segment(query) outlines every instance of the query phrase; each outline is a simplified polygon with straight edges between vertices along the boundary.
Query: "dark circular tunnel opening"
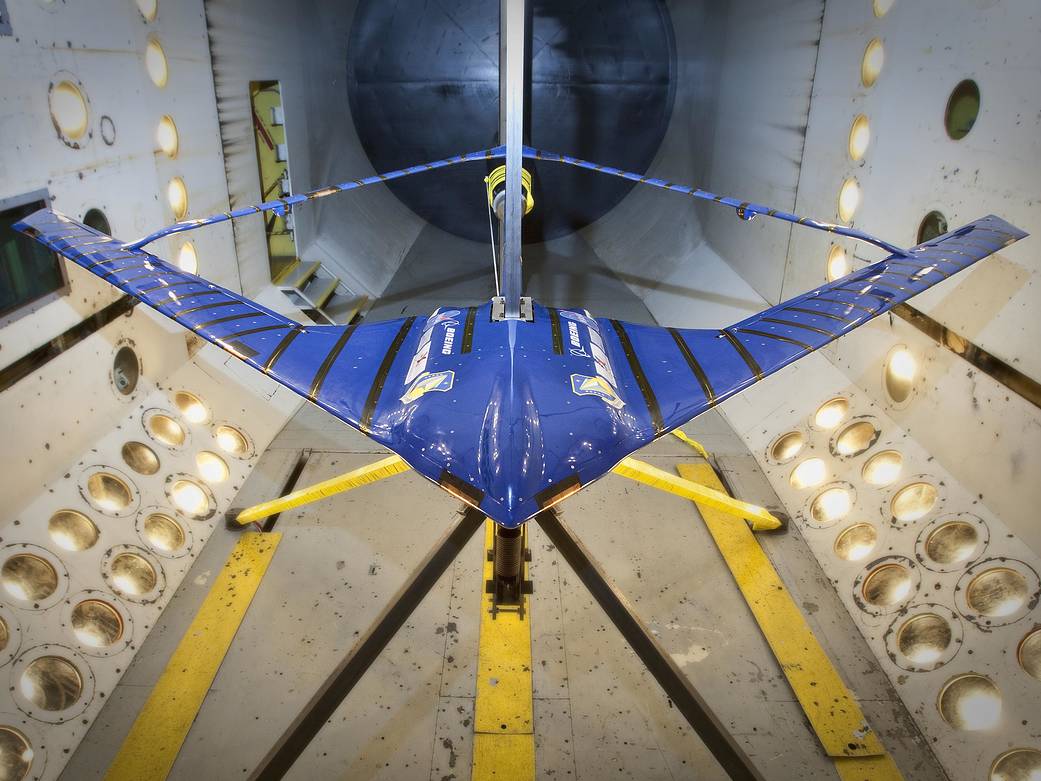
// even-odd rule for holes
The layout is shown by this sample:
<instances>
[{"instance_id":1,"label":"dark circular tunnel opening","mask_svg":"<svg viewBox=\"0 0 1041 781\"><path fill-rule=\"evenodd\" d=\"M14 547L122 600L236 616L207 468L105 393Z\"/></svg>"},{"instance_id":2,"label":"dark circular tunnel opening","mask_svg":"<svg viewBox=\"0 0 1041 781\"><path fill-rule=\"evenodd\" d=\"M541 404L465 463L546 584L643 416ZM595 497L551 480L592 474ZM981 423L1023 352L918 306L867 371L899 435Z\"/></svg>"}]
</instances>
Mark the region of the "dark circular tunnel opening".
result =
<instances>
[{"instance_id":1,"label":"dark circular tunnel opening","mask_svg":"<svg viewBox=\"0 0 1041 781\"><path fill-rule=\"evenodd\" d=\"M499 4L466 0L360 0L348 41L347 83L349 103L358 136L375 170L387 171L497 144L499 76ZM675 49L670 17L663 0L629 0L625 3L576 2L572 0L531 0L532 45L527 144L636 172L647 171L664 137L674 98ZM536 209L524 219L524 242L532 243L559 237L588 225L617 205L633 186L632 182L558 164L527 160L524 165L533 172ZM392 193L423 219L447 232L476 241L489 240L487 204L482 179L495 164L466 164L387 183Z\"/></svg>"}]
</instances>

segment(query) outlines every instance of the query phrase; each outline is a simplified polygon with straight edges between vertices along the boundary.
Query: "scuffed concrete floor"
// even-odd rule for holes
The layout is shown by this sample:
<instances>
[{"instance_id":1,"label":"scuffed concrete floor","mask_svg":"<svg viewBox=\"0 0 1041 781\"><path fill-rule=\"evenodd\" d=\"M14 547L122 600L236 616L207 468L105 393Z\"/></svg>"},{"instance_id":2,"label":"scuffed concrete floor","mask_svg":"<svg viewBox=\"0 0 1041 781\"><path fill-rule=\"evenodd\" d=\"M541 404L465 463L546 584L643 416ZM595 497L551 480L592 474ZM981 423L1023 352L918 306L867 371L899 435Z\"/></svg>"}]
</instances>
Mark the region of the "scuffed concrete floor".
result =
<instances>
[{"instance_id":1,"label":"scuffed concrete floor","mask_svg":"<svg viewBox=\"0 0 1041 781\"><path fill-rule=\"evenodd\" d=\"M280 516L276 527L285 535L169 776L190 781L245 778L459 512L459 503L411 472ZM564 516L769 779L836 779L836 772L823 753L692 503L610 475L560 505ZM537 775L541 779L720 779L726 776L537 527L531 527L533 593L531 606ZM478 533L292 769L291 779L469 780L484 536ZM908 779L943 779L942 772L797 532L759 537L823 643ZM217 530L68 764L62 781L100 780L237 538L236 532ZM486 252L478 245L460 255L458 240L429 228L369 316L371 320L428 312L437 306L482 303L491 293ZM266 451L235 503L241 507L278 495L303 448L313 451L297 485L318 482L379 458L387 452L318 409L306 404ZM528 290L548 305L577 305L637 322L654 322L641 301L604 268L579 237L525 249ZM778 503L747 450L716 411L685 428L714 453L732 488L742 499L772 506ZM668 437L639 455L666 470L697 456L681 441Z\"/></svg>"}]
</instances>

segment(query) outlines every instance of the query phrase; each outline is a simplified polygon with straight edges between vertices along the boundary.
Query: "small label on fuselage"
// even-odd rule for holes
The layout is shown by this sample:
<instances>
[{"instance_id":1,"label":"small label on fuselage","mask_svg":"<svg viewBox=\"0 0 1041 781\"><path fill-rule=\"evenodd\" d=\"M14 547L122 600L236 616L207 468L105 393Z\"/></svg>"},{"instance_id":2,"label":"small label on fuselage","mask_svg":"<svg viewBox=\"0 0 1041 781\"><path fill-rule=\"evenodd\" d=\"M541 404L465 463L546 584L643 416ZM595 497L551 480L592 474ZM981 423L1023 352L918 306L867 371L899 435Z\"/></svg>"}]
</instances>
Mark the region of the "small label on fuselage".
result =
<instances>
[{"instance_id":1,"label":"small label on fuselage","mask_svg":"<svg viewBox=\"0 0 1041 781\"><path fill-rule=\"evenodd\" d=\"M601 398L611 407L618 409L625 404L618 395L616 377L605 349L604 344L597 322L587 314L562 309L560 313L567 323L568 352L572 357L589 359L591 376L576 374L571 375L572 391L577 395L595 395Z\"/></svg>"},{"instance_id":2,"label":"small label on fuselage","mask_svg":"<svg viewBox=\"0 0 1041 781\"><path fill-rule=\"evenodd\" d=\"M454 309L443 312L436 310L428 319L418 346L409 367L404 383L407 387L427 369L430 356L432 343L436 334L442 338L441 347L441 354L451 355L454 342L455 330L459 326L459 322L456 318L461 314L461 310ZM436 327L444 324L444 328Z\"/></svg>"}]
</instances>

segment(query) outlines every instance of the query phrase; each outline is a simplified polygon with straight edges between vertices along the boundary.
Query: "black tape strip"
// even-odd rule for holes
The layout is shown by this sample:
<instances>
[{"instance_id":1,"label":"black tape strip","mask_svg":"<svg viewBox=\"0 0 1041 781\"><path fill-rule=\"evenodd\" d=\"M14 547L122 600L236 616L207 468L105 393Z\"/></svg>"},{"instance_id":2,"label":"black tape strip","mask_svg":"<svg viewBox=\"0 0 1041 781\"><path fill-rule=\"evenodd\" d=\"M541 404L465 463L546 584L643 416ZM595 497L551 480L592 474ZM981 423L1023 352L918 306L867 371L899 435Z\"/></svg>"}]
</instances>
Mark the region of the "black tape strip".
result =
<instances>
[{"instance_id":1,"label":"black tape strip","mask_svg":"<svg viewBox=\"0 0 1041 781\"><path fill-rule=\"evenodd\" d=\"M413 316L405 320L387 351L374 379L364 406L360 424L361 430L366 433L370 430L370 425L385 383L397 355L417 317Z\"/></svg>"},{"instance_id":2,"label":"black tape strip","mask_svg":"<svg viewBox=\"0 0 1041 781\"><path fill-rule=\"evenodd\" d=\"M176 318L197 312L215 308L237 305L241 305L245 302L237 299L233 299L200 305L181 310L174 312L172 316Z\"/></svg>"},{"instance_id":3,"label":"black tape strip","mask_svg":"<svg viewBox=\"0 0 1041 781\"><path fill-rule=\"evenodd\" d=\"M298 326L292 329L282 340L272 353L266 362L263 367L265 372L270 372L276 363L295 338L304 330Z\"/></svg>"},{"instance_id":4,"label":"black tape strip","mask_svg":"<svg viewBox=\"0 0 1041 781\"><path fill-rule=\"evenodd\" d=\"M723 329L721 332L743 359L757 380L763 379L764 374L758 363L747 349L730 331Z\"/></svg>"},{"instance_id":5,"label":"black tape strip","mask_svg":"<svg viewBox=\"0 0 1041 781\"><path fill-rule=\"evenodd\" d=\"M559 310L555 308L549 308L549 312L552 336L552 343L554 354L563 355L564 351L562 331Z\"/></svg>"},{"instance_id":6,"label":"black tape strip","mask_svg":"<svg viewBox=\"0 0 1041 781\"><path fill-rule=\"evenodd\" d=\"M698 381L709 404L715 404L715 394L707 376L683 337L676 328L669 328L669 332L673 338L692 372Z\"/></svg>"},{"instance_id":7,"label":"black tape strip","mask_svg":"<svg viewBox=\"0 0 1041 781\"><path fill-rule=\"evenodd\" d=\"M309 394L312 399L317 398L323 383L333 364L340 354L342 350L357 328L356 324L347 327L338 339L324 360L314 378Z\"/></svg>"},{"instance_id":8,"label":"black tape strip","mask_svg":"<svg viewBox=\"0 0 1041 781\"><path fill-rule=\"evenodd\" d=\"M192 329L197 331L210 326L242 319L253 318L261 314L254 311L244 313L240 313L210 320L193 326Z\"/></svg>"},{"instance_id":9,"label":"black tape strip","mask_svg":"<svg viewBox=\"0 0 1041 781\"><path fill-rule=\"evenodd\" d=\"M654 426L656 435L664 433L665 426L658 401L637 357L630 339L623 326L619 321L611 319L610 322L618 338L635 379L643 397Z\"/></svg>"},{"instance_id":10,"label":"black tape strip","mask_svg":"<svg viewBox=\"0 0 1041 781\"><path fill-rule=\"evenodd\" d=\"M471 352L477 307L469 307L465 319L463 337L460 352L465 353Z\"/></svg>"}]
</instances>

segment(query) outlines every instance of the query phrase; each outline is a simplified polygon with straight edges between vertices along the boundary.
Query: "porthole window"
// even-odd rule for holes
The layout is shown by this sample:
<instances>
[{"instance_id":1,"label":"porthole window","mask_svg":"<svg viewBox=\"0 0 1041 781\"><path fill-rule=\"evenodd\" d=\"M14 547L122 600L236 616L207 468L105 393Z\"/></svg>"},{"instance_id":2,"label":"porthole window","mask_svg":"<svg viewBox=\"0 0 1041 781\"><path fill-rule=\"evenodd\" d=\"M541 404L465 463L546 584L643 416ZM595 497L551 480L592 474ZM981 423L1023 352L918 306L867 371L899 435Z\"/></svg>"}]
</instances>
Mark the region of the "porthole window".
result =
<instances>
[{"instance_id":1,"label":"porthole window","mask_svg":"<svg viewBox=\"0 0 1041 781\"><path fill-rule=\"evenodd\" d=\"M5 781L21 781L27 777L32 766L34 758L34 752L28 739L22 732L11 726L3 725L0 729L0 777Z\"/></svg>"},{"instance_id":2,"label":"porthole window","mask_svg":"<svg viewBox=\"0 0 1041 781\"><path fill-rule=\"evenodd\" d=\"M836 486L823 491L810 503L810 518L813 525L820 527L826 527L846 517L852 509L852 497L850 492L846 487Z\"/></svg>"},{"instance_id":3,"label":"porthole window","mask_svg":"<svg viewBox=\"0 0 1041 781\"><path fill-rule=\"evenodd\" d=\"M118 349L113 359L112 374L112 382L117 392L124 396L132 394L138 383L140 375L140 365L137 355L131 347L124 345Z\"/></svg>"},{"instance_id":4,"label":"porthole window","mask_svg":"<svg viewBox=\"0 0 1041 781\"><path fill-rule=\"evenodd\" d=\"M168 182L167 193L168 203L175 219L180 220L186 216L188 209L188 193L183 179L179 177L175 177Z\"/></svg>"},{"instance_id":5,"label":"porthole window","mask_svg":"<svg viewBox=\"0 0 1041 781\"><path fill-rule=\"evenodd\" d=\"M858 523L844 529L836 539L834 546L835 553L840 558L847 561L856 562L865 559L874 549L877 542L877 532L872 525L864 523Z\"/></svg>"},{"instance_id":6,"label":"porthole window","mask_svg":"<svg viewBox=\"0 0 1041 781\"><path fill-rule=\"evenodd\" d=\"M71 615L71 625L73 633L80 643L91 648L106 648L115 644L122 638L124 630L123 621L119 611L109 603L99 599L88 599L80 602L73 608Z\"/></svg>"},{"instance_id":7,"label":"porthole window","mask_svg":"<svg viewBox=\"0 0 1041 781\"><path fill-rule=\"evenodd\" d=\"M899 479L902 469L902 455L896 450L887 450L878 453L870 458L865 464L862 470L862 476L867 483L877 487L884 487L890 485Z\"/></svg>"},{"instance_id":8,"label":"porthole window","mask_svg":"<svg viewBox=\"0 0 1041 781\"><path fill-rule=\"evenodd\" d=\"M89 121L89 113L86 99L83 92L77 84L69 80L63 80L51 86L49 96L49 105L52 121L66 143L72 146L79 146L75 143L87 133Z\"/></svg>"},{"instance_id":9,"label":"porthole window","mask_svg":"<svg viewBox=\"0 0 1041 781\"><path fill-rule=\"evenodd\" d=\"M828 252L826 268L826 275L829 282L834 281L849 274L851 270L851 266L846 252L843 247L836 245L832 245Z\"/></svg>"},{"instance_id":10,"label":"porthole window","mask_svg":"<svg viewBox=\"0 0 1041 781\"><path fill-rule=\"evenodd\" d=\"M103 211L97 208L90 208L84 215L83 220L83 224L96 230L111 237L112 231L109 221Z\"/></svg>"},{"instance_id":11,"label":"porthole window","mask_svg":"<svg viewBox=\"0 0 1041 781\"><path fill-rule=\"evenodd\" d=\"M972 129L978 117L980 106L980 93L979 88L975 81L968 79L959 83L952 92L948 101L945 114L945 126L948 136L954 140L959 140L965 137Z\"/></svg>"},{"instance_id":12,"label":"porthole window","mask_svg":"<svg viewBox=\"0 0 1041 781\"><path fill-rule=\"evenodd\" d=\"M1037 781L1041 776L1041 751L1030 748L1017 748L1002 754L994 763L989 776L989 781Z\"/></svg>"},{"instance_id":13,"label":"porthole window","mask_svg":"<svg viewBox=\"0 0 1041 781\"><path fill-rule=\"evenodd\" d=\"M1026 673L1041 681L1041 626L1031 631L1020 643L1017 654L1020 665Z\"/></svg>"},{"instance_id":14,"label":"porthole window","mask_svg":"<svg viewBox=\"0 0 1041 781\"><path fill-rule=\"evenodd\" d=\"M914 482L900 489L893 497L890 503L891 518L895 521L901 523L909 523L919 520L929 514L933 509L938 499L938 491L932 484L924 482Z\"/></svg>"},{"instance_id":15,"label":"porthole window","mask_svg":"<svg viewBox=\"0 0 1041 781\"><path fill-rule=\"evenodd\" d=\"M832 448L833 454L843 456L854 456L862 454L872 447L877 440L881 432L870 421L860 420L849 424L840 431L835 438Z\"/></svg>"},{"instance_id":16,"label":"porthole window","mask_svg":"<svg viewBox=\"0 0 1041 781\"><path fill-rule=\"evenodd\" d=\"M940 212L935 210L929 212L922 220L919 226L917 234L917 244L923 244L948 232L948 224L944 215Z\"/></svg>"},{"instance_id":17,"label":"porthole window","mask_svg":"<svg viewBox=\"0 0 1041 781\"><path fill-rule=\"evenodd\" d=\"M1008 567L994 567L978 574L969 583L966 595L966 602L971 610L980 615L995 618L1007 617L1017 613L1024 607L1029 594L1028 583L1022 574Z\"/></svg>"},{"instance_id":18,"label":"porthole window","mask_svg":"<svg viewBox=\"0 0 1041 781\"><path fill-rule=\"evenodd\" d=\"M1002 696L997 686L987 677L976 674L964 674L948 680L941 691L938 702L938 708L943 719L955 729L970 731L988 730L997 726L1000 721L1002 710Z\"/></svg>"},{"instance_id":19,"label":"porthole window","mask_svg":"<svg viewBox=\"0 0 1041 781\"><path fill-rule=\"evenodd\" d=\"M817 427L826 430L831 430L838 426L846 417L849 411L849 403L847 399L841 397L837 397L826 402L819 407L814 416L814 422Z\"/></svg>"},{"instance_id":20,"label":"porthole window","mask_svg":"<svg viewBox=\"0 0 1041 781\"><path fill-rule=\"evenodd\" d=\"M124 462L132 469L140 474L152 475L158 472L160 465L159 459L156 452L142 442L131 441L126 443L122 446L121 453Z\"/></svg>"},{"instance_id":21,"label":"porthole window","mask_svg":"<svg viewBox=\"0 0 1041 781\"><path fill-rule=\"evenodd\" d=\"M898 628L896 639L898 649L903 656L917 666L926 666L934 664L944 656L953 640L953 634L949 622L943 617L934 613L924 613L909 618Z\"/></svg>"},{"instance_id":22,"label":"porthole window","mask_svg":"<svg viewBox=\"0 0 1041 781\"><path fill-rule=\"evenodd\" d=\"M118 513L127 509L133 501L134 497L131 489L126 482L119 477L111 473L103 471L99 471L90 475L86 481L87 497L96 508L108 513Z\"/></svg>"},{"instance_id":23,"label":"porthole window","mask_svg":"<svg viewBox=\"0 0 1041 781\"><path fill-rule=\"evenodd\" d=\"M198 259L196 250L193 242L187 240L181 247L178 253L177 264L180 269L190 274L198 274Z\"/></svg>"},{"instance_id":24,"label":"porthole window","mask_svg":"<svg viewBox=\"0 0 1041 781\"><path fill-rule=\"evenodd\" d=\"M868 119L865 115L861 114L856 117L853 122L850 131L848 141L848 152L851 159L856 162L861 161L864 157L870 142L870 127Z\"/></svg>"},{"instance_id":25,"label":"porthole window","mask_svg":"<svg viewBox=\"0 0 1041 781\"><path fill-rule=\"evenodd\" d=\"M893 607L906 601L912 594L914 587L914 581L910 572L907 567L899 563L889 562L876 567L869 572L863 582L861 591L864 601L870 605L884 608Z\"/></svg>"},{"instance_id":26,"label":"porthole window","mask_svg":"<svg viewBox=\"0 0 1041 781\"><path fill-rule=\"evenodd\" d=\"M870 87L875 84L882 70L884 63L884 50L881 40L875 38L868 43L863 56L861 68L861 80L864 87Z\"/></svg>"},{"instance_id":27,"label":"porthole window","mask_svg":"<svg viewBox=\"0 0 1041 781\"><path fill-rule=\"evenodd\" d=\"M157 126L156 133L156 142L158 147L163 154L172 159L177 156L179 149L179 137L176 125L173 119L168 115L164 115L160 120Z\"/></svg>"},{"instance_id":28,"label":"porthole window","mask_svg":"<svg viewBox=\"0 0 1041 781\"><path fill-rule=\"evenodd\" d=\"M886 359L884 369L884 384L886 392L892 401L898 404L906 402L912 393L917 372L917 362L913 354L905 346L901 345L891 349Z\"/></svg>"},{"instance_id":29,"label":"porthole window","mask_svg":"<svg viewBox=\"0 0 1041 781\"><path fill-rule=\"evenodd\" d=\"M145 66L148 74L154 85L161 88L166 86L168 79L168 65L166 56L162 46L156 38L152 37L147 44L145 54Z\"/></svg>"},{"instance_id":30,"label":"porthole window","mask_svg":"<svg viewBox=\"0 0 1041 781\"><path fill-rule=\"evenodd\" d=\"M123 552L113 558L110 565L110 573L114 586L122 593L129 596L139 596L147 594L155 589L157 585L157 574L155 569L147 559L133 552Z\"/></svg>"},{"instance_id":31,"label":"porthole window","mask_svg":"<svg viewBox=\"0 0 1041 781\"><path fill-rule=\"evenodd\" d=\"M873 14L879 19L889 12L895 1L896 0L873 0Z\"/></svg>"},{"instance_id":32,"label":"porthole window","mask_svg":"<svg viewBox=\"0 0 1041 781\"><path fill-rule=\"evenodd\" d=\"M208 409L199 397L192 393L187 391L178 391L174 396L174 402L181 413L190 423L204 423L208 421L210 414Z\"/></svg>"},{"instance_id":33,"label":"porthole window","mask_svg":"<svg viewBox=\"0 0 1041 781\"><path fill-rule=\"evenodd\" d=\"M219 456L214 453L207 451L201 451L196 458L196 463L199 474L209 483L219 483L227 480L229 473L229 469L226 462Z\"/></svg>"},{"instance_id":34,"label":"porthole window","mask_svg":"<svg viewBox=\"0 0 1041 781\"><path fill-rule=\"evenodd\" d=\"M220 449L229 454L241 458L249 455L251 448L249 442L243 432L230 425L223 424L218 426L215 431L216 440Z\"/></svg>"},{"instance_id":35,"label":"porthole window","mask_svg":"<svg viewBox=\"0 0 1041 781\"><path fill-rule=\"evenodd\" d=\"M183 426L171 417L158 411L146 418L145 427L150 436L160 443L172 448L180 447L185 443L187 435Z\"/></svg>"},{"instance_id":36,"label":"porthole window","mask_svg":"<svg viewBox=\"0 0 1041 781\"><path fill-rule=\"evenodd\" d=\"M100 534L98 528L88 517L81 513L73 510L60 510L51 517L48 524L48 530L51 540L59 547L68 551L80 551L88 549L96 543Z\"/></svg>"},{"instance_id":37,"label":"porthole window","mask_svg":"<svg viewBox=\"0 0 1041 781\"><path fill-rule=\"evenodd\" d=\"M152 513L143 521L142 532L145 539L152 547L164 553L169 553L177 551L184 547L186 540L186 536L184 530L178 522L163 513Z\"/></svg>"},{"instance_id":38,"label":"porthole window","mask_svg":"<svg viewBox=\"0 0 1041 781\"><path fill-rule=\"evenodd\" d=\"M47 711L63 711L72 707L79 699L83 690L83 680L78 669L70 660L58 656L42 656L27 664L19 679L19 689L23 697L38 708Z\"/></svg>"},{"instance_id":39,"label":"porthole window","mask_svg":"<svg viewBox=\"0 0 1041 781\"><path fill-rule=\"evenodd\" d=\"M10 556L0 569L0 582L8 595L21 602L38 603L52 596L58 588L59 582L57 572L50 562L37 555L25 553Z\"/></svg>"},{"instance_id":40,"label":"porthole window","mask_svg":"<svg viewBox=\"0 0 1041 781\"><path fill-rule=\"evenodd\" d=\"M975 525L960 520L944 522L929 533L926 538L924 547L927 557L935 563L943 565L951 565L964 562L972 558L979 545L979 534Z\"/></svg>"},{"instance_id":41,"label":"porthole window","mask_svg":"<svg viewBox=\"0 0 1041 781\"><path fill-rule=\"evenodd\" d=\"M810 458L801 462L791 473L790 482L794 488L799 489L815 487L821 485L827 477L827 469L823 460L819 458Z\"/></svg>"},{"instance_id":42,"label":"porthole window","mask_svg":"<svg viewBox=\"0 0 1041 781\"><path fill-rule=\"evenodd\" d=\"M840 189L838 201L838 215L841 222L851 222L861 202L861 192L859 184L855 178L848 178L843 183Z\"/></svg>"},{"instance_id":43,"label":"porthole window","mask_svg":"<svg viewBox=\"0 0 1041 781\"><path fill-rule=\"evenodd\" d=\"M770 449L770 455L772 459L780 463L786 462L792 459L801 451L805 444L805 437L801 432L795 431L791 431L778 438L773 444Z\"/></svg>"}]
</instances>

